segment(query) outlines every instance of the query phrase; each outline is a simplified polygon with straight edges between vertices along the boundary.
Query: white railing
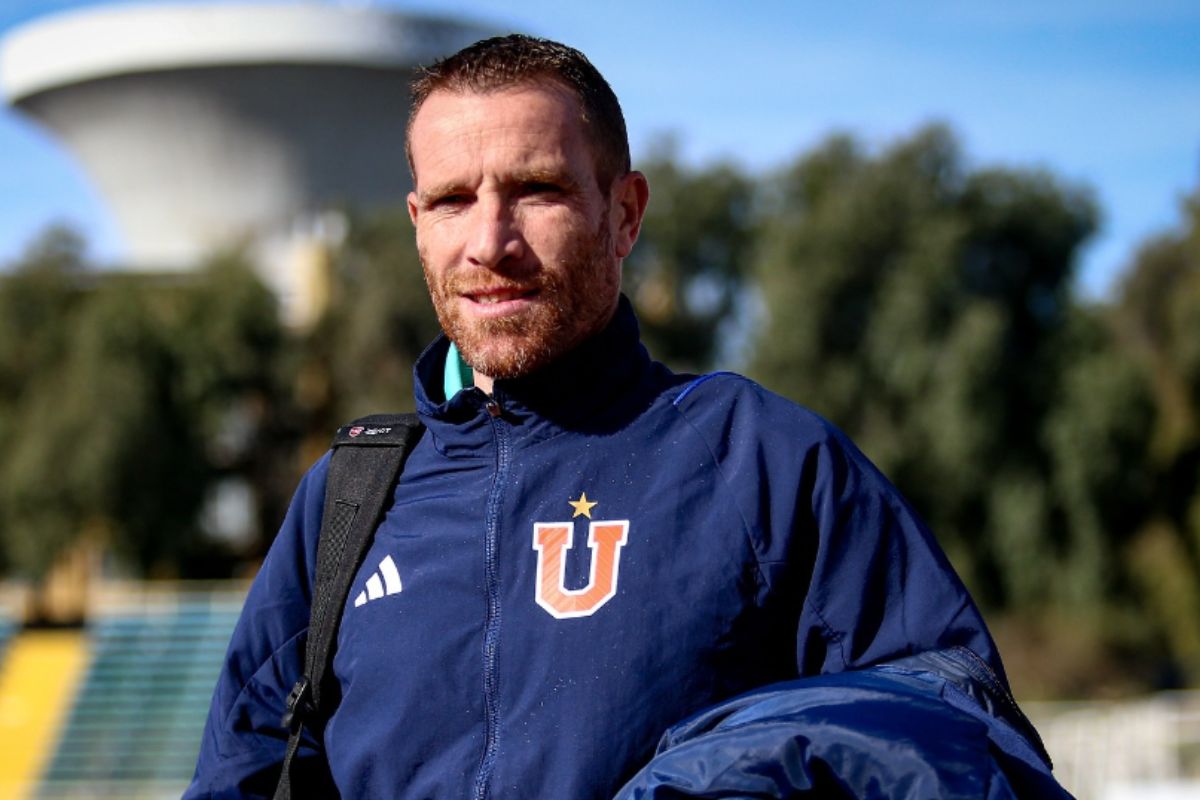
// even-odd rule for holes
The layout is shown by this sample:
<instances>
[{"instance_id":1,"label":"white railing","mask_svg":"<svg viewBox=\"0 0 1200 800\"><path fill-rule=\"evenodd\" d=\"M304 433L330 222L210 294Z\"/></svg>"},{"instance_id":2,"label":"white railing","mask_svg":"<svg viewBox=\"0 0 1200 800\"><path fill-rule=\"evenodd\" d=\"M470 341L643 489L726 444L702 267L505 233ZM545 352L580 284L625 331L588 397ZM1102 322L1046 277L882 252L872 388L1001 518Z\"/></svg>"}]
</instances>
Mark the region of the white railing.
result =
<instances>
[{"instance_id":1,"label":"white railing","mask_svg":"<svg viewBox=\"0 0 1200 800\"><path fill-rule=\"evenodd\" d=\"M1162 693L1141 699L1106 702L1053 702L1021 704L1038 729L1055 764L1055 773L1061 783L1080 800L1124 800L1132 797L1151 799L1200 798L1200 691Z\"/></svg>"}]
</instances>

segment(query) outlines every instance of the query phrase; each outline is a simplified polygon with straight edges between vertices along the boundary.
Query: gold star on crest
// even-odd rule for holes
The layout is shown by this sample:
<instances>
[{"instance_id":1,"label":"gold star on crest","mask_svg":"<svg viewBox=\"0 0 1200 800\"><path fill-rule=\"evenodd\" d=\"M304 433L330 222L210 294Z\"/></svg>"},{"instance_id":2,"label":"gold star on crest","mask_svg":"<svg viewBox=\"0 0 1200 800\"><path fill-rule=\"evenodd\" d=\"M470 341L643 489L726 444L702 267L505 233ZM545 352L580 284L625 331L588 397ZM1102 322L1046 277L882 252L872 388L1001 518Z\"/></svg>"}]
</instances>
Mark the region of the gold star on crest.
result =
<instances>
[{"instance_id":1,"label":"gold star on crest","mask_svg":"<svg viewBox=\"0 0 1200 800\"><path fill-rule=\"evenodd\" d=\"M581 492L579 500L569 500L568 503L574 508L574 512L572 519L581 515L591 519L591 509L599 503L587 500L586 492Z\"/></svg>"}]
</instances>

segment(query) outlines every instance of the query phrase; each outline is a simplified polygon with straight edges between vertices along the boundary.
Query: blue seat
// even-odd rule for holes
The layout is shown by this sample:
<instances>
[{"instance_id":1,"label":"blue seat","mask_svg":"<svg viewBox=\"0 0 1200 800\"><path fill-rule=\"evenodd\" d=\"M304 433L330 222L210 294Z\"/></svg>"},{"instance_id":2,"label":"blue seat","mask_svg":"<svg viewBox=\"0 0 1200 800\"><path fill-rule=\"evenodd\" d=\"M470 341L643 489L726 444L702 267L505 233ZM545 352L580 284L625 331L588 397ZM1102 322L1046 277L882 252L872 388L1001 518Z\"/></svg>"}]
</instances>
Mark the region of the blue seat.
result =
<instances>
[{"instance_id":1,"label":"blue seat","mask_svg":"<svg viewBox=\"0 0 1200 800\"><path fill-rule=\"evenodd\" d=\"M240 608L242 596L187 593L160 607L99 617L89 626L93 657L72 705L70 715L35 796L43 799L77 796L81 787L106 787L124 796L179 794L191 776L210 699Z\"/></svg>"}]
</instances>

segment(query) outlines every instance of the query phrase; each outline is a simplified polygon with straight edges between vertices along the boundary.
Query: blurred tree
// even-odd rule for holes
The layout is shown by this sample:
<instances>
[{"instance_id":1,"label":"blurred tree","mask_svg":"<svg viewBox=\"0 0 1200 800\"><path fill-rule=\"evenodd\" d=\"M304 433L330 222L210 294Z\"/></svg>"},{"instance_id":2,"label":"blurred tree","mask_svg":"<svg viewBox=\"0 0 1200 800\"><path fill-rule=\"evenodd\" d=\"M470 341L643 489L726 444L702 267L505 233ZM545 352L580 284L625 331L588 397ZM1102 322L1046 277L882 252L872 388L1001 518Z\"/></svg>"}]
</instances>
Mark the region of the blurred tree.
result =
<instances>
[{"instance_id":1,"label":"blurred tree","mask_svg":"<svg viewBox=\"0 0 1200 800\"><path fill-rule=\"evenodd\" d=\"M1174 458L1195 445L1200 437L1200 342L1196 334L1200 329L1200 195L1199 191L1184 202L1185 228L1177 233L1164 235L1146 244L1139 252L1121 288L1118 304L1122 330L1127 345L1149 364L1154 373L1156 392L1164 415L1155 448L1161 457Z\"/></svg>"},{"instance_id":2,"label":"blurred tree","mask_svg":"<svg viewBox=\"0 0 1200 800\"><path fill-rule=\"evenodd\" d=\"M1052 500L1047 494L1048 455L1042 442L1042 423L1055 401L1061 380L1061 341L1070 306L1069 282L1076 250L1095 225L1095 210L1086 192L1061 186L1043 173L996 170L969 172L950 132L932 126L874 158L848 137L836 137L800 161L780 178L763 238L759 273L768 319L755 353L753 372L773 387L823 413L847 430L927 516L979 595L995 604L1030 601L1050 590Z\"/></svg>"},{"instance_id":3,"label":"blurred tree","mask_svg":"<svg viewBox=\"0 0 1200 800\"><path fill-rule=\"evenodd\" d=\"M728 346L747 288L756 230L754 182L730 163L701 168L691 168L680 164L675 143L667 138L656 145L641 167L651 185L651 197L639 241L625 264L624 289L637 309L644 340L653 355L680 370L703 371L732 356L721 349Z\"/></svg>"},{"instance_id":4,"label":"blurred tree","mask_svg":"<svg viewBox=\"0 0 1200 800\"><path fill-rule=\"evenodd\" d=\"M81 301L80 283L83 275L83 241L70 229L55 226L37 238L0 284L0 440L8 445L0 463L0 543L0 566L7 570L24 560L14 557L12 542L44 537L51 545L65 538L64 525L50 525L48 531L20 531L12 527L13 506L21 500L10 484L12 447L19 438L31 434L24 430L31 405L30 396L45 393L43 385L52 379L67 357L69 323Z\"/></svg>"},{"instance_id":5,"label":"blurred tree","mask_svg":"<svg viewBox=\"0 0 1200 800\"><path fill-rule=\"evenodd\" d=\"M1184 221L1181 230L1158 237L1140 250L1120 289L1116 312L1124 349L1150 373L1157 416L1149 462L1153 485L1151 509L1125 553L1141 592L1142 605L1187 681L1200 682L1200 579L1200 189L1183 202Z\"/></svg>"},{"instance_id":6,"label":"blurred tree","mask_svg":"<svg viewBox=\"0 0 1200 800\"><path fill-rule=\"evenodd\" d=\"M70 228L52 227L34 241L22 258L11 267L0 292L0 404L15 399L19 393L25 376L35 371L39 364L58 363L64 356L67 336L59 322L68 318L80 299L80 285L84 278L84 243Z\"/></svg>"},{"instance_id":7,"label":"blurred tree","mask_svg":"<svg viewBox=\"0 0 1200 800\"><path fill-rule=\"evenodd\" d=\"M195 277L175 289L165 320L174 357L180 368L177 398L203 443L203 458L210 476L208 500L212 501L213 480L244 481L252 491L256 513L251 532L258 535L248 554L264 553L282 518L297 480L297 450L302 430L293 394L295 381L294 336L281 325L277 300L241 255L225 254L213 258ZM201 554L193 553L185 561L185 569L201 568Z\"/></svg>"},{"instance_id":8,"label":"blurred tree","mask_svg":"<svg viewBox=\"0 0 1200 800\"><path fill-rule=\"evenodd\" d=\"M1144 522L1155 482L1147 448L1155 426L1155 414L1148 373L1117 342L1108 306L1077 308L1062 345L1058 396L1042 423L1050 464L1051 489L1055 502L1054 527L1065 533L1058 542L1057 598L1079 616L1088 617L1112 612L1111 604L1129 600L1127 571L1121 563L1122 554L1137 527Z\"/></svg>"},{"instance_id":9,"label":"blurred tree","mask_svg":"<svg viewBox=\"0 0 1200 800\"><path fill-rule=\"evenodd\" d=\"M0 346L9 375L20 376L9 399L11 436L0 458L0 526L5 551L18 571L38 579L85 530L105 538L119 556L138 573L186 574L213 565L204 555L221 547L204 536L198 514L215 479L223 472L242 470L257 457L253 432L279 397L280 382L271 378L281 342L273 299L244 265L226 258L192 275L172 279L113 274L101 277L78 269L77 249L61 248L58 260L71 268L57 270L58 282L46 283L47 260L45 247L36 250L0 288L0 307L24 301L48 312L30 316L18 331L5 326ZM37 360L12 356L22 345L53 351Z\"/></svg>"},{"instance_id":10,"label":"blurred tree","mask_svg":"<svg viewBox=\"0 0 1200 800\"><path fill-rule=\"evenodd\" d=\"M1146 467L1146 443L1155 422L1145 370L1117 347L1107 311L1079 305L1070 293L1078 249L1097 224L1090 194L1035 170L969 170L951 133L933 126L873 157L849 137L835 137L788 169L774 185L759 252L758 274L767 317L754 354L752 372L766 384L832 418L892 478L931 524L978 598L991 607L1036 617L1050 608L1091 632L1086 658L1123 642L1113 612L1134 590L1121 551L1145 513L1153 479Z\"/></svg>"},{"instance_id":11,"label":"blurred tree","mask_svg":"<svg viewBox=\"0 0 1200 800\"><path fill-rule=\"evenodd\" d=\"M412 367L418 356L440 331L424 281L411 223L404 208L389 211L351 218L346 239L334 253L332 264L332 292L329 305L320 322L305 338L300 396L311 421L309 428L324 449L336 426L363 414L412 410Z\"/></svg>"}]
</instances>

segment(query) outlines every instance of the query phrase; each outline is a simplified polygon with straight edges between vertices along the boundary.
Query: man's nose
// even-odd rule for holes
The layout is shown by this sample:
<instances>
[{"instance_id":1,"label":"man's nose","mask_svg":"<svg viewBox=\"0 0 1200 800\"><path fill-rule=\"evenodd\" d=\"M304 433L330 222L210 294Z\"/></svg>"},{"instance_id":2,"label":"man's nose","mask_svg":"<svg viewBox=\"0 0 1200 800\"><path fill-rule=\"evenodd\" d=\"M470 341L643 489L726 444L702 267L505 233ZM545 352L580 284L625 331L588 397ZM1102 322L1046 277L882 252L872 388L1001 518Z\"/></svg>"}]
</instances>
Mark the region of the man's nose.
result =
<instances>
[{"instance_id":1,"label":"man's nose","mask_svg":"<svg viewBox=\"0 0 1200 800\"><path fill-rule=\"evenodd\" d=\"M507 262L521 258L524 254L524 242L522 232L510 206L499 199L486 199L476 203L468 240L466 256L471 263L491 269L500 268Z\"/></svg>"}]
</instances>

